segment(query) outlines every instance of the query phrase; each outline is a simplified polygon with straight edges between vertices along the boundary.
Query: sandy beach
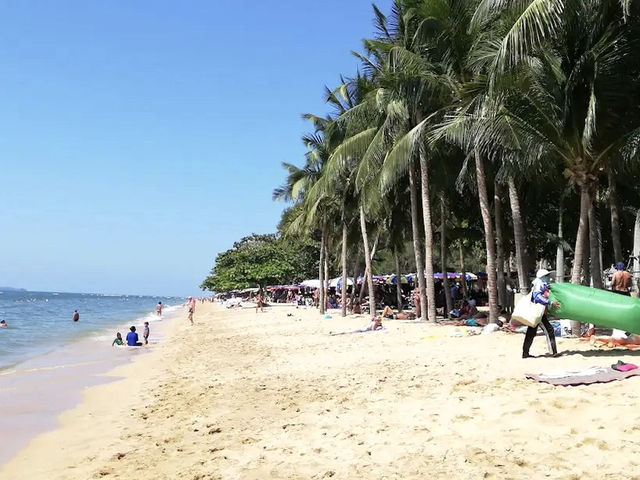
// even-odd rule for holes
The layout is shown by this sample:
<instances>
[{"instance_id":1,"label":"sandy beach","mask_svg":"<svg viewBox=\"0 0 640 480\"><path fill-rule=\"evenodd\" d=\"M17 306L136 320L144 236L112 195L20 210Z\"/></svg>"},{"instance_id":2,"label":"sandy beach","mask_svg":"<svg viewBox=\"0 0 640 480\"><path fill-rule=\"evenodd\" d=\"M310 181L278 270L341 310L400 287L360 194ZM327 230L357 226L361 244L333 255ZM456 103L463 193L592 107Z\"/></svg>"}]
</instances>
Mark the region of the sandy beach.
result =
<instances>
[{"instance_id":1,"label":"sandy beach","mask_svg":"<svg viewBox=\"0 0 640 480\"><path fill-rule=\"evenodd\" d=\"M556 387L527 380L524 374L610 365L619 359L638 363L634 352L598 350L574 339L559 339L559 349L570 353L560 358L520 359L522 335L499 333L483 336L450 337L456 328L389 320L383 332L335 336L328 333L358 329L367 323L366 317L322 318L316 311L277 306L257 315L253 309L226 310L213 304L198 304L195 327L178 317L167 330L164 344L109 373L120 380L88 389L80 406L61 415L59 428L38 437L0 470L1 479L74 479L109 478L166 479L363 478L405 479L410 478L548 478L567 479L640 478L638 436L640 417L637 407L640 379L578 387ZM538 337L531 353L544 354L545 342Z\"/></svg>"}]
</instances>

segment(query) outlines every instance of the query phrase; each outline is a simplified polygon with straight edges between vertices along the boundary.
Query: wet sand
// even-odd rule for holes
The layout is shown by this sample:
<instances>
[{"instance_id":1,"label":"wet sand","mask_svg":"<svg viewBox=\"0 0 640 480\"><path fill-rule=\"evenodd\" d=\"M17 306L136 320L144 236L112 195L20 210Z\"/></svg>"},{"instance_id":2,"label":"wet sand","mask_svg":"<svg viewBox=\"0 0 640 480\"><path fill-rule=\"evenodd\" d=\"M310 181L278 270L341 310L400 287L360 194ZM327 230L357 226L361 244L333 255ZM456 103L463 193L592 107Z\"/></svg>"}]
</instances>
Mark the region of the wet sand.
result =
<instances>
[{"instance_id":1,"label":"wet sand","mask_svg":"<svg viewBox=\"0 0 640 480\"><path fill-rule=\"evenodd\" d=\"M173 317L169 313L160 321L154 318L151 323L151 341L148 346L139 348L112 347L111 343L115 335L111 332L95 333L89 336L61 346L45 354L40 355L5 369L0 369L0 436L2 447L0 451L0 467L14 456L39 434L54 429L58 426L57 416L77 406L83 400L83 392L89 387L117 381L118 377L107 374L117 366L126 364L139 355L148 353L162 342ZM125 326L115 329L125 333L129 330Z\"/></svg>"},{"instance_id":2,"label":"wet sand","mask_svg":"<svg viewBox=\"0 0 640 480\"><path fill-rule=\"evenodd\" d=\"M559 339L559 349L571 352L560 358L520 359L522 335L499 333L485 336L451 337L456 328L399 321L385 322L385 332L333 336L328 333L360 328L368 322L365 317L323 319L315 311L275 306L262 315L252 310L225 310L209 304L198 304L195 327L181 319L175 323L166 343L110 373L123 379L87 390L82 404L61 416L59 429L39 436L0 471L0 478L59 479L187 479L342 478L571 479L638 478L640 415L638 408L640 379L578 387L556 387L527 380L523 374L609 365L620 359L639 364L638 352L596 350L579 340ZM535 340L532 354L543 354L547 344L541 336Z\"/></svg>"}]
</instances>

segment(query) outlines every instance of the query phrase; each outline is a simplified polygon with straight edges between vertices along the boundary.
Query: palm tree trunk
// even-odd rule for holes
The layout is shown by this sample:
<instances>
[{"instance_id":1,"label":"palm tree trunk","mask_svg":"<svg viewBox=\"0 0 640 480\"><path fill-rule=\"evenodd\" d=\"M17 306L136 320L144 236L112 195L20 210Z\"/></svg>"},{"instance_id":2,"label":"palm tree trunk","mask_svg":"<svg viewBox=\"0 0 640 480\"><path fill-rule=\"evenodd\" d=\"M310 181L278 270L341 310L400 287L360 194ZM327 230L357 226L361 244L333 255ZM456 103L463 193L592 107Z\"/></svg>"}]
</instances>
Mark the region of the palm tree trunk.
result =
<instances>
[{"instance_id":1,"label":"palm tree trunk","mask_svg":"<svg viewBox=\"0 0 640 480\"><path fill-rule=\"evenodd\" d=\"M563 238L563 205L561 201L559 208L558 231L558 242L556 254L556 283L560 283L564 282L564 249L562 244Z\"/></svg>"},{"instance_id":2,"label":"palm tree trunk","mask_svg":"<svg viewBox=\"0 0 640 480\"><path fill-rule=\"evenodd\" d=\"M342 242L342 274L341 297L341 313L342 317L346 317L347 313L347 248L348 227L346 222L343 223Z\"/></svg>"},{"instance_id":3,"label":"palm tree trunk","mask_svg":"<svg viewBox=\"0 0 640 480\"><path fill-rule=\"evenodd\" d=\"M418 208L418 203L416 182L413 164L409 168L410 203L411 213L412 232L416 269L416 273L418 280L418 285L420 293L421 311L421 319L425 322L427 318L426 307L426 293L424 273L424 264L420 242Z\"/></svg>"},{"instance_id":4,"label":"palm tree trunk","mask_svg":"<svg viewBox=\"0 0 640 480\"><path fill-rule=\"evenodd\" d=\"M585 184L580 187L580 211L579 224L576 239L571 277L571 283L576 284L581 284L581 270L585 270L585 277L587 277L586 269L584 267L584 262L586 259L588 264L588 235L589 231L588 222L590 199L588 188ZM580 322L572 321L571 326L573 336L580 336Z\"/></svg>"},{"instance_id":5,"label":"palm tree trunk","mask_svg":"<svg viewBox=\"0 0 640 480\"><path fill-rule=\"evenodd\" d=\"M356 296L357 280L359 272L360 264L360 259L359 255L356 255L356 258L354 268L353 282L351 292L350 300L351 308L353 309L355 297Z\"/></svg>"},{"instance_id":6,"label":"palm tree trunk","mask_svg":"<svg viewBox=\"0 0 640 480\"><path fill-rule=\"evenodd\" d=\"M326 232L325 244L324 267L324 307L326 312L327 308L329 283L330 280L329 275L329 269L328 265L329 261L329 254L328 250L329 246L329 230L327 227Z\"/></svg>"},{"instance_id":7,"label":"palm tree trunk","mask_svg":"<svg viewBox=\"0 0 640 480\"><path fill-rule=\"evenodd\" d=\"M615 174L611 168L608 172L609 196L609 202L611 218L611 229L612 241L614 252L614 262L623 262L624 260L622 251L620 231L619 211L617 197L617 185L615 179Z\"/></svg>"},{"instance_id":8,"label":"palm tree trunk","mask_svg":"<svg viewBox=\"0 0 640 480\"><path fill-rule=\"evenodd\" d=\"M433 259L433 237L432 220L429 189L430 187L428 167L423 145L421 145L419 150L421 178L421 192L423 212L423 223L425 234L425 263L426 305L423 304L423 308L427 310L427 319L432 322L436 322L435 286L434 282Z\"/></svg>"},{"instance_id":9,"label":"palm tree trunk","mask_svg":"<svg viewBox=\"0 0 640 480\"><path fill-rule=\"evenodd\" d=\"M376 315L375 290L374 291L373 280L371 258L368 241L364 208L361 205L360 210L360 217L361 229L365 253L365 259L367 272L367 281L369 292L369 298L370 314L372 317Z\"/></svg>"},{"instance_id":10,"label":"palm tree trunk","mask_svg":"<svg viewBox=\"0 0 640 480\"><path fill-rule=\"evenodd\" d=\"M589 235L590 245L591 267L591 274L593 286L594 288L603 289L602 269L600 263L600 247L597 216L593 200L592 202L591 200L589 208Z\"/></svg>"},{"instance_id":11,"label":"palm tree trunk","mask_svg":"<svg viewBox=\"0 0 640 480\"><path fill-rule=\"evenodd\" d=\"M441 260L443 275L443 286L445 295L446 309L443 316L448 319L449 313L453 310L453 306L449 284L447 268L446 255L447 248L446 241L446 207L444 197L441 197L440 208L441 206Z\"/></svg>"},{"instance_id":12,"label":"palm tree trunk","mask_svg":"<svg viewBox=\"0 0 640 480\"><path fill-rule=\"evenodd\" d=\"M366 279L369 273L369 267L365 267L365 270L363 274L363 282L362 287L360 290L359 299L360 304L368 290L368 285ZM373 259L375 255L379 236L379 232L374 240L373 248L371 249L371 253L370 258ZM366 263L366 257L365 259L365 265Z\"/></svg>"},{"instance_id":13,"label":"palm tree trunk","mask_svg":"<svg viewBox=\"0 0 640 480\"><path fill-rule=\"evenodd\" d=\"M326 250L326 236L325 232L326 228L326 219L323 219L322 223L320 251L319 272L319 309L321 315L325 313L326 302L323 302L324 294L324 269Z\"/></svg>"},{"instance_id":14,"label":"palm tree trunk","mask_svg":"<svg viewBox=\"0 0 640 480\"><path fill-rule=\"evenodd\" d=\"M584 238L584 248L585 254L582 261L582 285L587 286L591 286L590 259L589 261L590 253L590 245L589 234L588 231Z\"/></svg>"},{"instance_id":15,"label":"palm tree trunk","mask_svg":"<svg viewBox=\"0 0 640 480\"><path fill-rule=\"evenodd\" d=\"M586 254L588 253L585 248L587 235L588 235L588 217L590 200L587 186L581 186L580 199L580 211L579 224L576 239L571 277L571 283L576 284L581 284L581 271L583 268L583 260Z\"/></svg>"},{"instance_id":16,"label":"palm tree trunk","mask_svg":"<svg viewBox=\"0 0 640 480\"><path fill-rule=\"evenodd\" d=\"M495 239L486 185L486 180L483 159L477 150L475 154L476 171L479 199L485 234L485 240L487 256L487 273L488 279L487 284L489 300L489 319L490 323L497 323L499 313L498 308L495 250Z\"/></svg>"},{"instance_id":17,"label":"palm tree trunk","mask_svg":"<svg viewBox=\"0 0 640 480\"><path fill-rule=\"evenodd\" d=\"M506 306L506 284L504 270L505 259L502 217L502 192L500 184L494 181L494 207L495 223L496 245L497 277L498 303L502 309Z\"/></svg>"},{"instance_id":18,"label":"palm tree trunk","mask_svg":"<svg viewBox=\"0 0 640 480\"><path fill-rule=\"evenodd\" d=\"M634 258L633 263L633 269L632 273L634 278L634 291L637 291L638 287L640 284L640 208L636 212L636 216L634 228L633 255Z\"/></svg>"},{"instance_id":19,"label":"palm tree trunk","mask_svg":"<svg viewBox=\"0 0 640 480\"><path fill-rule=\"evenodd\" d=\"M403 306L401 284L401 273L400 269L399 256L397 248L394 248L394 256L396 276L396 290L398 310L399 312L403 312Z\"/></svg>"},{"instance_id":20,"label":"palm tree trunk","mask_svg":"<svg viewBox=\"0 0 640 480\"><path fill-rule=\"evenodd\" d=\"M518 273L518 281L519 291L523 291L528 288L527 273L525 266L526 239L521 211L519 198L515 182L513 178L509 176L508 181L509 196L514 232L514 239L516 255L516 265Z\"/></svg>"},{"instance_id":21,"label":"palm tree trunk","mask_svg":"<svg viewBox=\"0 0 640 480\"><path fill-rule=\"evenodd\" d=\"M468 288L466 278L466 267L463 250L463 242L461 238L458 243L459 247L460 264L461 274L461 281L464 299L468 299Z\"/></svg>"}]
</instances>

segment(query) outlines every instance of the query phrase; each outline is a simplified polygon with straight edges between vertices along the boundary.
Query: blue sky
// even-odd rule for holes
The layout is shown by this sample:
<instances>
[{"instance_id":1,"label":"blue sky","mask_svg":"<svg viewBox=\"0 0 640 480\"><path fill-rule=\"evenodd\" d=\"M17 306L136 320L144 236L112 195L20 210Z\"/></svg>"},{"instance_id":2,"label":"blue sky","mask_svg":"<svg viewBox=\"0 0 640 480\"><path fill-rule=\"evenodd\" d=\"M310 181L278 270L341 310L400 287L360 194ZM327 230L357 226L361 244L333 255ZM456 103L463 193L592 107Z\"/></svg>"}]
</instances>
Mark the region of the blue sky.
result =
<instances>
[{"instance_id":1,"label":"blue sky","mask_svg":"<svg viewBox=\"0 0 640 480\"><path fill-rule=\"evenodd\" d=\"M160 0L116 1L59 0L55 2L26 0L18 2L0 1L0 264L0 285L45 290L180 295L194 293L218 254L245 234L274 232L284 204L271 202L272 189L283 182L282 160L301 163L304 151L299 137L310 128L299 116L305 112L324 114L323 85L336 86L340 73L353 74L359 64L349 51L361 49L361 40L373 33L371 2L365 0L285 1L192 0L183 2ZM386 12L391 0L376 2Z\"/></svg>"}]
</instances>

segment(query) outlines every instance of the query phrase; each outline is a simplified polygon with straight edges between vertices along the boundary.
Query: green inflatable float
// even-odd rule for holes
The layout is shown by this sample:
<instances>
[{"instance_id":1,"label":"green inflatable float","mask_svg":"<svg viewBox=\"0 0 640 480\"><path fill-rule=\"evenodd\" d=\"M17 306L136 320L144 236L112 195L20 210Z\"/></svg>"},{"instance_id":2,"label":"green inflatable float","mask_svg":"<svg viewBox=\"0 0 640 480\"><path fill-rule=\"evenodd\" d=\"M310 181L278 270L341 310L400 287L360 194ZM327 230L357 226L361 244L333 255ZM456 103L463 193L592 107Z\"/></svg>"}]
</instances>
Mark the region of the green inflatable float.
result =
<instances>
[{"instance_id":1,"label":"green inflatable float","mask_svg":"<svg viewBox=\"0 0 640 480\"><path fill-rule=\"evenodd\" d=\"M553 302L559 302L561 305L559 309L550 308L550 313L557 318L566 319L587 323L591 323L597 326L617 329L636 334L640 334L640 299L633 298L603 290L566 283L552 284L549 299Z\"/></svg>"}]
</instances>

